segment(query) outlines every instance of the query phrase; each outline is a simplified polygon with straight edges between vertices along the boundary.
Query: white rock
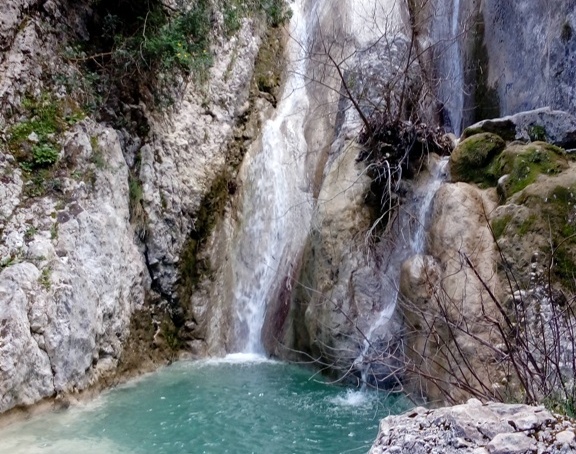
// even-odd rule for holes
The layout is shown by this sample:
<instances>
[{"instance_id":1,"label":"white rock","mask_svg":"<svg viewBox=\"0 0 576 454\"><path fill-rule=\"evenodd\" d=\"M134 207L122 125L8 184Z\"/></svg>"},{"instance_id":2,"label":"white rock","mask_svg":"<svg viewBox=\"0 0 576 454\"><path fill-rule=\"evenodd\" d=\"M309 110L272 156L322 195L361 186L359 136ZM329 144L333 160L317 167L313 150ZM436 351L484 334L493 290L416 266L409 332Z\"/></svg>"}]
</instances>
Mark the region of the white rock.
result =
<instances>
[{"instance_id":1,"label":"white rock","mask_svg":"<svg viewBox=\"0 0 576 454\"><path fill-rule=\"evenodd\" d=\"M564 431L557 433L555 437L556 438L556 442L561 445L569 445L573 444L575 439L575 435L574 430L564 430Z\"/></svg>"},{"instance_id":2,"label":"white rock","mask_svg":"<svg viewBox=\"0 0 576 454\"><path fill-rule=\"evenodd\" d=\"M523 433L505 433L496 435L490 443L486 447L490 454L524 454L536 451L536 441Z\"/></svg>"}]
</instances>

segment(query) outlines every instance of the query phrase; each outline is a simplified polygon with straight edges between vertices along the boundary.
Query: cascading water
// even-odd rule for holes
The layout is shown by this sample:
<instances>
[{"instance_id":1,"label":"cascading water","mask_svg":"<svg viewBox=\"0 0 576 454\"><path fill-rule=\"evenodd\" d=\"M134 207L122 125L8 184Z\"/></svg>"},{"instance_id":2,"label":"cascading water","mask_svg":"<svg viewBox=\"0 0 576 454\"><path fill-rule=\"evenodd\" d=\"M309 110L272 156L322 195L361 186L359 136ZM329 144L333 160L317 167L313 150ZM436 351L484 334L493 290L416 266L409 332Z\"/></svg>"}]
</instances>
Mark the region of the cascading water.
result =
<instances>
[{"instance_id":1,"label":"cascading water","mask_svg":"<svg viewBox=\"0 0 576 454\"><path fill-rule=\"evenodd\" d=\"M461 135L463 118L465 85L461 51L460 22L460 0L440 0L438 4L438 9L435 25L434 41L439 48L437 53L442 56L439 63L440 91L439 96L444 106L445 113L449 118L444 120L450 125L457 136Z\"/></svg>"},{"instance_id":2,"label":"cascading water","mask_svg":"<svg viewBox=\"0 0 576 454\"><path fill-rule=\"evenodd\" d=\"M248 165L248 173L244 186L242 213L243 222L237 235L233 253L235 286L233 303L237 312L236 351L249 353L263 353L261 334L267 303L279 282L289 271L291 265L290 260L303 245L311 218L312 204L308 186L305 164L307 145L304 135L304 124L309 106L305 77L308 62L304 54L311 31L306 19L303 0L298 0L290 5L293 13L288 46L289 61L295 66L290 68L283 95L274 118L264 124L261 149Z\"/></svg>"},{"instance_id":3,"label":"cascading water","mask_svg":"<svg viewBox=\"0 0 576 454\"><path fill-rule=\"evenodd\" d=\"M361 373L361 384L363 388L372 381L369 376L372 372L373 357L378 356L380 348L377 341L375 333L381 330L391 319L395 310L398 297L400 271L402 262L411 256L425 254L427 220L434 197L446 178L447 174L448 157L444 157L437 162L433 163L430 170L430 176L423 181L417 188L411 201L401 208L400 219L398 231L398 239L390 252L391 260L383 276L384 287L390 296L389 302L372 321L365 335L361 352L354 361L355 367Z\"/></svg>"},{"instance_id":4,"label":"cascading water","mask_svg":"<svg viewBox=\"0 0 576 454\"><path fill-rule=\"evenodd\" d=\"M431 176L425 184L421 186L416 197L421 200L417 203L416 220L416 225L410 239L410 249L413 254L424 254L425 248L427 219L434 196L446 178L447 172L448 158L444 157L432 169Z\"/></svg>"}]
</instances>

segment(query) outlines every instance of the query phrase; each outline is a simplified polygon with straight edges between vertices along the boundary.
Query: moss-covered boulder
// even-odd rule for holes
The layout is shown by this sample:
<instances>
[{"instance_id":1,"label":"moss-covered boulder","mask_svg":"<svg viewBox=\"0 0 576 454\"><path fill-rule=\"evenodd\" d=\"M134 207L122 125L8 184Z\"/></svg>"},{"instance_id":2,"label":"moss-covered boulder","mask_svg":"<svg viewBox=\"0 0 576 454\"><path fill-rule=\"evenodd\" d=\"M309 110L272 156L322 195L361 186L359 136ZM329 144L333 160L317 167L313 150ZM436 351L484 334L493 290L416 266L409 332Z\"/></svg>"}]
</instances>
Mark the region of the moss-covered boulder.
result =
<instances>
[{"instance_id":1,"label":"moss-covered boulder","mask_svg":"<svg viewBox=\"0 0 576 454\"><path fill-rule=\"evenodd\" d=\"M555 287L559 286L565 291L572 293L576 291L576 167L573 165L559 176L542 177L512 197L507 204L501 206L492 214L491 226L499 248L506 260L503 270L507 270L522 288L527 288L534 277L529 271L536 256L544 273L540 277L545 285L549 283Z\"/></svg>"},{"instance_id":2,"label":"moss-covered boulder","mask_svg":"<svg viewBox=\"0 0 576 454\"><path fill-rule=\"evenodd\" d=\"M568 159L564 150L544 142L534 142L528 144L512 143L494 160L487 170L487 173L492 180L508 175L506 179L499 184L499 192L504 200L535 182L539 175L556 175L568 168Z\"/></svg>"},{"instance_id":3,"label":"moss-covered boulder","mask_svg":"<svg viewBox=\"0 0 576 454\"><path fill-rule=\"evenodd\" d=\"M478 184L483 187L490 186L495 184L494 177L487 172L489 166L492 161L507 145L502 138L497 135L490 133L480 133L462 141L453 152L450 159L451 169L451 173L453 181L473 182Z\"/></svg>"}]
</instances>

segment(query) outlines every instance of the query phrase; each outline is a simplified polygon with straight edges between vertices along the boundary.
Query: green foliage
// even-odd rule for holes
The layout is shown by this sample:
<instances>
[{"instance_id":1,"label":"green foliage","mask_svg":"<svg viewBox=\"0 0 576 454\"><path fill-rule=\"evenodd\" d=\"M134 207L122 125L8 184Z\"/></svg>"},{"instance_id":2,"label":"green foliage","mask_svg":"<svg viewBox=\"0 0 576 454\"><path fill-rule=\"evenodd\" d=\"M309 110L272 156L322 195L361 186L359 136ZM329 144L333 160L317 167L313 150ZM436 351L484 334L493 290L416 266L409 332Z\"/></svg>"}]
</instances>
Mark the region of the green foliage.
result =
<instances>
[{"instance_id":1,"label":"green foliage","mask_svg":"<svg viewBox=\"0 0 576 454\"><path fill-rule=\"evenodd\" d=\"M135 175L130 175L128 183L129 185L129 197L130 217L132 224L142 224L143 222L144 212L142 204L143 198L143 190L142 185L139 179Z\"/></svg>"},{"instance_id":2,"label":"green foliage","mask_svg":"<svg viewBox=\"0 0 576 454\"><path fill-rule=\"evenodd\" d=\"M22 167L28 171L50 167L58 161L60 147L59 143L60 135L79 120L84 117L84 113L73 103L67 99L59 99L50 94L45 94L39 98L25 98L22 103L25 119L15 124L8 129L8 147Z\"/></svg>"},{"instance_id":3,"label":"green foliage","mask_svg":"<svg viewBox=\"0 0 576 454\"><path fill-rule=\"evenodd\" d=\"M29 226L24 235L25 240L27 241L31 241L34 237L38 231L36 227L34 226Z\"/></svg>"},{"instance_id":4,"label":"green foliage","mask_svg":"<svg viewBox=\"0 0 576 454\"><path fill-rule=\"evenodd\" d=\"M48 266L42 270L41 275L39 279L39 283L47 290L49 290L51 286L51 270Z\"/></svg>"},{"instance_id":5,"label":"green foliage","mask_svg":"<svg viewBox=\"0 0 576 454\"><path fill-rule=\"evenodd\" d=\"M0 260L0 271L17 263L21 257L20 257L16 254L11 254L10 256L4 257Z\"/></svg>"},{"instance_id":6,"label":"green foliage","mask_svg":"<svg viewBox=\"0 0 576 454\"><path fill-rule=\"evenodd\" d=\"M32 165L35 167L45 167L49 166L53 164L57 161L59 153L57 149L53 145L49 143L42 143L32 147Z\"/></svg>"},{"instance_id":7,"label":"green foliage","mask_svg":"<svg viewBox=\"0 0 576 454\"><path fill-rule=\"evenodd\" d=\"M546 139L546 130L543 126L539 125L533 125L528 128L528 135L531 141L545 141Z\"/></svg>"},{"instance_id":8,"label":"green foliage","mask_svg":"<svg viewBox=\"0 0 576 454\"><path fill-rule=\"evenodd\" d=\"M243 18L249 16L263 14L268 24L273 27L277 27L286 23L291 18L292 13L284 0L225 0L222 6L222 10L224 17L224 23L227 34L232 34L239 30Z\"/></svg>"},{"instance_id":9,"label":"green foliage","mask_svg":"<svg viewBox=\"0 0 576 454\"><path fill-rule=\"evenodd\" d=\"M209 52L211 24L210 17L211 13L208 0L199 0L191 10L168 21L166 17L157 19L156 26L151 28L150 32L141 39L137 38L129 44L136 46L133 51L142 50L143 58L149 68L156 68L162 71L169 72L178 68L186 72L193 72L198 75L202 75L212 65L212 56Z\"/></svg>"},{"instance_id":10,"label":"green foliage","mask_svg":"<svg viewBox=\"0 0 576 454\"><path fill-rule=\"evenodd\" d=\"M565 400L560 394L556 396L551 396L544 400L542 403L547 409L557 414L568 416L568 417L573 419L576 418L576 396L573 396Z\"/></svg>"},{"instance_id":11,"label":"green foliage","mask_svg":"<svg viewBox=\"0 0 576 454\"><path fill-rule=\"evenodd\" d=\"M50 231L50 235L52 240L56 240L58 237L58 223L54 223L51 227Z\"/></svg>"},{"instance_id":12,"label":"green foliage","mask_svg":"<svg viewBox=\"0 0 576 454\"><path fill-rule=\"evenodd\" d=\"M178 334L178 330L171 319L169 317L165 317L162 321L160 327L160 331L166 343L166 346L173 352L178 351L182 346L182 342Z\"/></svg>"}]
</instances>

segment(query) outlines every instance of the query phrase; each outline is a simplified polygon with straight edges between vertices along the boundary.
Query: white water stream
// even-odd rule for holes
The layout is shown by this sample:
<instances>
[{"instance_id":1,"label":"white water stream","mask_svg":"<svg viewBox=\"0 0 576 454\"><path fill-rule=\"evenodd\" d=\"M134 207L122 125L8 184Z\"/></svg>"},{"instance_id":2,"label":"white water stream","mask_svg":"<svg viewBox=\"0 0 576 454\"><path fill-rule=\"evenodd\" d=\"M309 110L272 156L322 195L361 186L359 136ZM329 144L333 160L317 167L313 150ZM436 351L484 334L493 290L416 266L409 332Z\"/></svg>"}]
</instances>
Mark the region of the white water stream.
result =
<instances>
[{"instance_id":1,"label":"white water stream","mask_svg":"<svg viewBox=\"0 0 576 454\"><path fill-rule=\"evenodd\" d=\"M308 148L304 132L308 115L313 114L318 102L313 96L314 89L308 75L319 68L308 68L316 63L305 56L317 27L324 23L325 29L336 34L338 29L354 40L360 49L381 36L383 30L395 21L399 24L401 19L397 0L295 0L290 6L292 13L288 43L288 71L284 91L274 116L264 124L261 150L245 159L246 175L244 179L240 228L236 235L232 253L234 282L233 305L236 309L235 352L264 353L261 336L267 306L287 277L289 282L292 269L308 235L314 204L310 190L310 176L306 167ZM337 36L322 36L327 40L339 40Z\"/></svg>"},{"instance_id":2,"label":"white water stream","mask_svg":"<svg viewBox=\"0 0 576 454\"><path fill-rule=\"evenodd\" d=\"M235 282L234 297L238 324L236 329L237 351L253 353L263 353L261 334L268 300L272 297L279 280L290 272L294 257L302 247L308 231L312 210L312 198L308 188L308 180L305 164L307 145L304 135L305 120L310 106L305 78L308 62L304 54L311 32L307 17L312 12L304 12L306 0L298 0L290 5L293 13L288 44L289 71L283 94L275 115L263 125L262 148L247 164L247 176L245 180L242 213L243 222L237 236L233 253Z\"/></svg>"},{"instance_id":3,"label":"white water stream","mask_svg":"<svg viewBox=\"0 0 576 454\"><path fill-rule=\"evenodd\" d=\"M308 150L305 134L307 116L313 113L316 106L306 75L312 71L314 62L306 58L306 51L319 24L324 20L333 30L340 29L355 40L358 49L378 39L388 30L395 35L402 29L402 17L398 0L330 0L325 2L310 0L297 0L290 4L293 14L290 25L288 45L289 66L284 91L275 114L263 126L261 149L249 154L244 163L245 172L239 228L234 239L234 247L231 255L234 281L233 302L236 312L235 344L232 351L262 354L264 350L261 333L269 301L277 296L279 286L290 280L291 272L306 239L310 226L314 203L309 187L310 177L305 166ZM404 207L399 235L401 239L390 251L390 263L383 277L387 294L391 295L390 301L371 322L363 350L355 362L366 363L373 339L381 334L382 328L394 313L401 264L408 256L424 253L426 220L434 195L443 181L445 161L441 161L432 171L430 177L417 192L415 200ZM451 9L447 7L443 34L453 38L459 33L459 0L450 0ZM447 72L453 77L461 77L459 45L454 38L448 48L454 54L447 60L454 60ZM460 122L464 94L458 91L450 101L449 109ZM339 38L322 36L326 40Z\"/></svg>"},{"instance_id":4,"label":"white water stream","mask_svg":"<svg viewBox=\"0 0 576 454\"><path fill-rule=\"evenodd\" d=\"M413 198L401 208L398 239L390 251L390 261L383 276L384 283L390 297L388 303L371 322L368 330L365 334L362 350L354 362L356 369L360 370L363 388L370 382L369 377L372 361L372 356L379 354L376 343L378 335L391 319L396 308L398 294L401 266L404 260L415 255L423 255L426 251L426 231L432 203L437 192L447 177L448 157L443 157L439 161L431 163L430 175L421 182L415 190Z\"/></svg>"}]
</instances>

